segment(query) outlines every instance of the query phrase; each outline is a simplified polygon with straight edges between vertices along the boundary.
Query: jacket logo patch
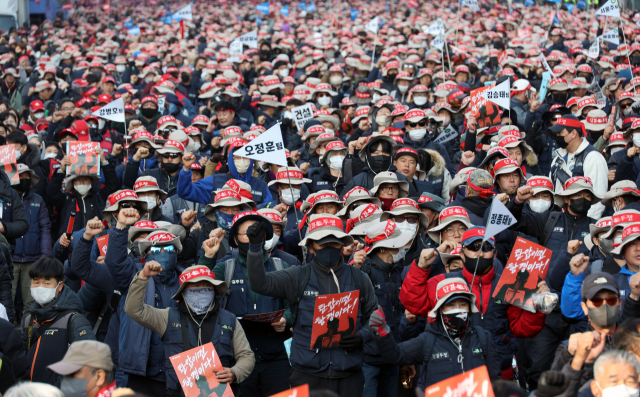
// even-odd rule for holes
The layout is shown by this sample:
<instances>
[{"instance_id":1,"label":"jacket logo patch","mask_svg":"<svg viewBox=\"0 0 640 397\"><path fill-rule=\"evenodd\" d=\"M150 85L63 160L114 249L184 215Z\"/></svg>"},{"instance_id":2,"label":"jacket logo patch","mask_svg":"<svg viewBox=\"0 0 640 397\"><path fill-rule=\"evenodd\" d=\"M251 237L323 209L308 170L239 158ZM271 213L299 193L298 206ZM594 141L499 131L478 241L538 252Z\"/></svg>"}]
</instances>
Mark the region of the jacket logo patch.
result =
<instances>
[{"instance_id":1,"label":"jacket logo patch","mask_svg":"<svg viewBox=\"0 0 640 397\"><path fill-rule=\"evenodd\" d=\"M254 196L258 196L262 197L263 193L262 195L262 192L258 191L253 191L252 189L252 193Z\"/></svg>"},{"instance_id":2,"label":"jacket logo patch","mask_svg":"<svg viewBox=\"0 0 640 397\"><path fill-rule=\"evenodd\" d=\"M58 330L56 329L50 329L46 331L45 331L44 335L48 335L51 336L55 334ZM85 332L86 334L86 331Z\"/></svg>"},{"instance_id":3,"label":"jacket logo patch","mask_svg":"<svg viewBox=\"0 0 640 397\"><path fill-rule=\"evenodd\" d=\"M40 207L40 204L38 203L31 203L31 206L38 207Z\"/></svg>"},{"instance_id":4,"label":"jacket logo patch","mask_svg":"<svg viewBox=\"0 0 640 397\"><path fill-rule=\"evenodd\" d=\"M304 291L304 296L318 296L318 291Z\"/></svg>"},{"instance_id":5,"label":"jacket logo patch","mask_svg":"<svg viewBox=\"0 0 640 397\"><path fill-rule=\"evenodd\" d=\"M231 284L233 285L244 284L245 279L239 279L235 280L231 280Z\"/></svg>"},{"instance_id":6,"label":"jacket logo patch","mask_svg":"<svg viewBox=\"0 0 640 397\"><path fill-rule=\"evenodd\" d=\"M375 284L374 286L374 290L375 289L379 290L382 289L381 284Z\"/></svg>"},{"instance_id":7,"label":"jacket logo patch","mask_svg":"<svg viewBox=\"0 0 640 397\"><path fill-rule=\"evenodd\" d=\"M474 348L473 350L473 354L482 354L483 351L482 348Z\"/></svg>"},{"instance_id":8,"label":"jacket logo patch","mask_svg":"<svg viewBox=\"0 0 640 397\"><path fill-rule=\"evenodd\" d=\"M80 337L83 336L87 335L87 331L86 330L82 330L78 332L78 334Z\"/></svg>"},{"instance_id":9,"label":"jacket logo patch","mask_svg":"<svg viewBox=\"0 0 640 397\"><path fill-rule=\"evenodd\" d=\"M227 325L223 324L221 326L222 329L227 330L233 331L233 328Z\"/></svg>"},{"instance_id":10,"label":"jacket logo patch","mask_svg":"<svg viewBox=\"0 0 640 397\"><path fill-rule=\"evenodd\" d=\"M181 328L181 323L179 323L173 322L172 324L172 328Z\"/></svg>"},{"instance_id":11,"label":"jacket logo patch","mask_svg":"<svg viewBox=\"0 0 640 397\"><path fill-rule=\"evenodd\" d=\"M562 233L564 232L564 227L555 227L553 231L555 234L555 232Z\"/></svg>"},{"instance_id":12,"label":"jacket logo patch","mask_svg":"<svg viewBox=\"0 0 640 397\"><path fill-rule=\"evenodd\" d=\"M328 185L328 182L326 181L319 181L318 180L317 185Z\"/></svg>"},{"instance_id":13,"label":"jacket logo patch","mask_svg":"<svg viewBox=\"0 0 640 397\"><path fill-rule=\"evenodd\" d=\"M446 359L450 357L449 356L448 352L442 352L440 353L436 353L432 354L432 360L442 359Z\"/></svg>"},{"instance_id":14,"label":"jacket logo patch","mask_svg":"<svg viewBox=\"0 0 640 397\"><path fill-rule=\"evenodd\" d=\"M433 181L432 180L432 184L442 183L442 179L438 179Z\"/></svg>"}]
</instances>

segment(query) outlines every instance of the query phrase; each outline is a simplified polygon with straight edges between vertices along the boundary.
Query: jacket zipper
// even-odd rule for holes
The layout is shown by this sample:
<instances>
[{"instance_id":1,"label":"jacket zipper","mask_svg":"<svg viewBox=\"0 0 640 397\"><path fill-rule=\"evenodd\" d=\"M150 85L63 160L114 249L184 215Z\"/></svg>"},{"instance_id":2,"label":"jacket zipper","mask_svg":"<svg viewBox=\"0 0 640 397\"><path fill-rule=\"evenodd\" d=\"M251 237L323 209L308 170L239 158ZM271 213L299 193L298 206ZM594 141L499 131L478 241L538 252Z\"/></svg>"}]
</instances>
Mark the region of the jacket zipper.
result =
<instances>
[{"instance_id":1,"label":"jacket zipper","mask_svg":"<svg viewBox=\"0 0 640 397\"><path fill-rule=\"evenodd\" d=\"M479 288L480 304L480 308L481 320L483 320L483 302L482 291L482 287L481 278L479 278Z\"/></svg>"}]
</instances>

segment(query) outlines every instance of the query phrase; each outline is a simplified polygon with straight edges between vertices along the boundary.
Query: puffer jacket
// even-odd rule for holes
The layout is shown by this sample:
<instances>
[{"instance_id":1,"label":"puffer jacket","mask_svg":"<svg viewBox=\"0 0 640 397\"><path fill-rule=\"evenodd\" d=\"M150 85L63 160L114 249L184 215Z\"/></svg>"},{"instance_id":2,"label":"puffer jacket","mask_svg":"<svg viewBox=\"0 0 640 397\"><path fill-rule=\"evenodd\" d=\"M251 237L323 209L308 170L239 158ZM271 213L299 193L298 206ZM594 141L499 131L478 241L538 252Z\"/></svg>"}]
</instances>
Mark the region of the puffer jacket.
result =
<instances>
[{"instance_id":1,"label":"puffer jacket","mask_svg":"<svg viewBox=\"0 0 640 397\"><path fill-rule=\"evenodd\" d=\"M10 180L4 171L0 173L0 203L2 210L0 213L0 219L5 230L4 235L10 244L14 244L14 240L19 237L24 236L28 230L29 226L24 208L21 199L15 190L11 188Z\"/></svg>"},{"instance_id":2,"label":"puffer jacket","mask_svg":"<svg viewBox=\"0 0 640 397\"><path fill-rule=\"evenodd\" d=\"M11 290L11 283L13 276L13 265L11 257L11 253L9 247L2 243L0 243L0 302L6 309L8 318L12 323L16 315L15 314Z\"/></svg>"},{"instance_id":3,"label":"puffer jacket","mask_svg":"<svg viewBox=\"0 0 640 397\"><path fill-rule=\"evenodd\" d=\"M32 262L43 256L52 256L52 250L51 227L47 208L43 198L35 193L29 191L22 195L23 204L29 225L27 233L23 236L16 239L14 249L13 260L20 262Z\"/></svg>"}]
</instances>

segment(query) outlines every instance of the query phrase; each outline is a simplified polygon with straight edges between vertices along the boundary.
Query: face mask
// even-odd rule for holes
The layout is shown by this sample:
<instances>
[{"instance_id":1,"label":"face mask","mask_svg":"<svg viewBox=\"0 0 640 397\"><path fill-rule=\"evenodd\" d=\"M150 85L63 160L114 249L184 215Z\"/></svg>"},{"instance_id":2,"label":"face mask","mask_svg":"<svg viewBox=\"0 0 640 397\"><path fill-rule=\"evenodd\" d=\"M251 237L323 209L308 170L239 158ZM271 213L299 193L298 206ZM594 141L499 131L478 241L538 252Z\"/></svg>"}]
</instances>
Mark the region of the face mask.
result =
<instances>
[{"instance_id":1,"label":"face mask","mask_svg":"<svg viewBox=\"0 0 640 397\"><path fill-rule=\"evenodd\" d=\"M471 74L476 74L478 72L478 68L477 67L472 65L472 66L469 67L469 70Z\"/></svg>"},{"instance_id":2,"label":"face mask","mask_svg":"<svg viewBox=\"0 0 640 397\"><path fill-rule=\"evenodd\" d=\"M22 153L20 150L15 150L15 155L16 159L19 159L21 157Z\"/></svg>"},{"instance_id":3,"label":"face mask","mask_svg":"<svg viewBox=\"0 0 640 397\"><path fill-rule=\"evenodd\" d=\"M409 130L409 135L411 139L416 141L420 141L425 137L427 132L426 128L422 129Z\"/></svg>"},{"instance_id":4,"label":"face mask","mask_svg":"<svg viewBox=\"0 0 640 397\"><path fill-rule=\"evenodd\" d=\"M119 73L123 73L126 69L126 65L116 65L116 71Z\"/></svg>"},{"instance_id":5,"label":"face mask","mask_svg":"<svg viewBox=\"0 0 640 397\"><path fill-rule=\"evenodd\" d=\"M539 199L535 200L530 200L529 205L532 210L537 213L542 213L546 211L550 208L551 204L551 201L549 201L542 199Z\"/></svg>"},{"instance_id":6,"label":"face mask","mask_svg":"<svg viewBox=\"0 0 640 397\"><path fill-rule=\"evenodd\" d=\"M574 199L570 200L569 208L575 213L579 215L583 215L587 214L592 205L590 201L585 198L580 198L578 199Z\"/></svg>"},{"instance_id":7,"label":"face mask","mask_svg":"<svg viewBox=\"0 0 640 397\"><path fill-rule=\"evenodd\" d=\"M215 216L218 227L222 228L224 231L228 233L233 223L234 214L227 214L217 209L215 211Z\"/></svg>"},{"instance_id":8,"label":"face mask","mask_svg":"<svg viewBox=\"0 0 640 397\"><path fill-rule=\"evenodd\" d=\"M376 115L375 120L379 127L383 127L385 125L387 117L385 116L377 116Z\"/></svg>"},{"instance_id":9,"label":"face mask","mask_svg":"<svg viewBox=\"0 0 640 397\"><path fill-rule=\"evenodd\" d=\"M99 131L100 129L101 131L104 127L106 123L106 120L102 119L99 119L98 124Z\"/></svg>"},{"instance_id":10,"label":"face mask","mask_svg":"<svg viewBox=\"0 0 640 397\"><path fill-rule=\"evenodd\" d=\"M442 320L445 328L451 337L456 338L461 337L464 333L467 327L468 323L468 311L463 309L453 309L446 312L442 312Z\"/></svg>"},{"instance_id":11,"label":"face mask","mask_svg":"<svg viewBox=\"0 0 640 397\"><path fill-rule=\"evenodd\" d=\"M153 77L152 76L150 77L145 77L144 82L147 84L153 81Z\"/></svg>"},{"instance_id":12,"label":"face mask","mask_svg":"<svg viewBox=\"0 0 640 397\"><path fill-rule=\"evenodd\" d=\"M267 251L270 251L275 248L279 240L280 235L279 237L278 235L274 233L272 239L265 241L264 245L264 249Z\"/></svg>"},{"instance_id":13,"label":"face mask","mask_svg":"<svg viewBox=\"0 0 640 397\"><path fill-rule=\"evenodd\" d=\"M142 197L141 199L146 202L147 202L147 210L150 211L155 208L157 203L157 199L154 197Z\"/></svg>"},{"instance_id":14,"label":"face mask","mask_svg":"<svg viewBox=\"0 0 640 397\"><path fill-rule=\"evenodd\" d=\"M294 205L300 198L300 194L301 194L299 189L287 188L283 190L282 190L280 194L281 200L283 203L289 206Z\"/></svg>"},{"instance_id":15,"label":"face mask","mask_svg":"<svg viewBox=\"0 0 640 397\"><path fill-rule=\"evenodd\" d=\"M335 136L335 131L333 129L325 128L325 132L329 134L331 134ZM323 150L324 152L324 149Z\"/></svg>"},{"instance_id":16,"label":"face mask","mask_svg":"<svg viewBox=\"0 0 640 397\"><path fill-rule=\"evenodd\" d=\"M246 158L235 158L234 156L234 163L239 174L245 174L247 171L249 167L250 163L250 159Z\"/></svg>"},{"instance_id":17,"label":"face mask","mask_svg":"<svg viewBox=\"0 0 640 397\"><path fill-rule=\"evenodd\" d=\"M332 98L324 96L319 98L318 97L318 101L319 105L324 106L330 105L331 99Z\"/></svg>"},{"instance_id":18,"label":"face mask","mask_svg":"<svg viewBox=\"0 0 640 397\"><path fill-rule=\"evenodd\" d=\"M54 300L56 293L57 287L61 284L59 283L53 288L49 288L41 286L39 287L30 287L31 294L35 301L42 306L44 306Z\"/></svg>"},{"instance_id":19,"label":"face mask","mask_svg":"<svg viewBox=\"0 0 640 397\"><path fill-rule=\"evenodd\" d=\"M382 155L376 155L378 156L373 156L371 157L373 170L374 172L378 173L382 171L386 171L390 166L390 156Z\"/></svg>"},{"instance_id":20,"label":"face mask","mask_svg":"<svg viewBox=\"0 0 640 397\"><path fill-rule=\"evenodd\" d=\"M413 236L415 233L418 226L418 224L411 224L406 221L404 221L400 223L396 223L396 224L403 234L406 233L410 234Z\"/></svg>"},{"instance_id":21,"label":"face mask","mask_svg":"<svg viewBox=\"0 0 640 397\"><path fill-rule=\"evenodd\" d=\"M375 92L372 96L372 99L373 103L377 103L380 98L380 95L376 93Z\"/></svg>"},{"instance_id":22,"label":"face mask","mask_svg":"<svg viewBox=\"0 0 640 397\"><path fill-rule=\"evenodd\" d=\"M174 278L177 262L177 252L168 252L148 253L145 257L145 262L152 261L154 260L161 264L162 272L157 276L162 284L167 284Z\"/></svg>"},{"instance_id":23,"label":"face mask","mask_svg":"<svg viewBox=\"0 0 640 397\"><path fill-rule=\"evenodd\" d=\"M341 55L344 59L348 54L348 52L344 50L340 52Z\"/></svg>"},{"instance_id":24,"label":"face mask","mask_svg":"<svg viewBox=\"0 0 640 397\"><path fill-rule=\"evenodd\" d=\"M55 153L46 153L44 157L45 159L49 159L56 158L57 154Z\"/></svg>"},{"instance_id":25,"label":"face mask","mask_svg":"<svg viewBox=\"0 0 640 397\"><path fill-rule=\"evenodd\" d=\"M341 170L342 169L342 165L345 158L345 156L341 155L337 156L334 156L329 159L329 164L330 168L337 170Z\"/></svg>"},{"instance_id":26,"label":"face mask","mask_svg":"<svg viewBox=\"0 0 640 397\"><path fill-rule=\"evenodd\" d=\"M619 305L614 306L610 306L606 303L597 308L588 308L588 316L592 323L598 326L603 328L610 327L616 324L618 320L620 309Z\"/></svg>"},{"instance_id":27,"label":"face mask","mask_svg":"<svg viewBox=\"0 0 640 397\"><path fill-rule=\"evenodd\" d=\"M82 196L85 196L90 191L91 187L90 183L89 185L74 185L75 190Z\"/></svg>"},{"instance_id":28,"label":"face mask","mask_svg":"<svg viewBox=\"0 0 640 397\"><path fill-rule=\"evenodd\" d=\"M342 248L337 248L330 246L326 247L321 249L315 250L315 257L318 263L323 266L327 268L331 268L335 266L341 258L342 254Z\"/></svg>"},{"instance_id":29,"label":"face mask","mask_svg":"<svg viewBox=\"0 0 640 397\"><path fill-rule=\"evenodd\" d=\"M150 119L154 117L156 115L157 111L156 109L150 108L142 108L140 111L143 116L148 119Z\"/></svg>"},{"instance_id":30,"label":"face mask","mask_svg":"<svg viewBox=\"0 0 640 397\"><path fill-rule=\"evenodd\" d=\"M334 76L330 78L330 81L331 85L336 86L341 85L343 80L343 78L339 76Z\"/></svg>"},{"instance_id":31,"label":"face mask","mask_svg":"<svg viewBox=\"0 0 640 397\"><path fill-rule=\"evenodd\" d=\"M623 149L625 148L623 147L615 147L610 150L610 154L612 155L622 150Z\"/></svg>"},{"instance_id":32,"label":"face mask","mask_svg":"<svg viewBox=\"0 0 640 397\"><path fill-rule=\"evenodd\" d=\"M182 294L187 304L195 313L199 315L207 312L211 308L211 304L213 300L215 293L214 288L208 287L201 288L192 288L184 289Z\"/></svg>"},{"instance_id":33,"label":"face mask","mask_svg":"<svg viewBox=\"0 0 640 397\"><path fill-rule=\"evenodd\" d=\"M636 388L631 388L624 384L622 384L604 389L601 388L597 382L596 383L602 392L602 397L638 397L640 390Z\"/></svg>"},{"instance_id":34,"label":"face mask","mask_svg":"<svg viewBox=\"0 0 640 397\"><path fill-rule=\"evenodd\" d=\"M403 93L407 92L409 88L409 86L408 85L404 86L406 85L398 85L397 87L400 92Z\"/></svg>"},{"instance_id":35,"label":"face mask","mask_svg":"<svg viewBox=\"0 0 640 397\"><path fill-rule=\"evenodd\" d=\"M493 265L493 257L489 258L480 257L480 259L474 258L466 258L466 261L464 262L464 266L467 271L472 274L475 272L475 274L482 275L487 273ZM477 270L475 267L477 261Z\"/></svg>"},{"instance_id":36,"label":"face mask","mask_svg":"<svg viewBox=\"0 0 640 397\"><path fill-rule=\"evenodd\" d=\"M441 129L443 132L444 128L445 128L449 125L451 120L450 117L441 117L443 122L443 124L438 128Z\"/></svg>"},{"instance_id":37,"label":"face mask","mask_svg":"<svg viewBox=\"0 0 640 397\"><path fill-rule=\"evenodd\" d=\"M640 134L633 134L633 141L634 145L640 147Z\"/></svg>"},{"instance_id":38,"label":"face mask","mask_svg":"<svg viewBox=\"0 0 640 397\"><path fill-rule=\"evenodd\" d=\"M415 97L414 99L414 103L415 105L420 107L425 105L427 102L427 97Z\"/></svg>"},{"instance_id":39,"label":"face mask","mask_svg":"<svg viewBox=\"0 0 640 397\"><path fill-rule=\"evenodd\" d=\"M556 136L553 137L558 147L562 149L566 149L568 145L568 142L565 141L565 137L556 135Z\"/></svg>"},{"instance_id":40,"label":"face mask","mask_svg":"<svg viewBox=\"0 0 640 397\"><path fill-rule=\"evenodd\" d=\"M392 198L379 198L379 199L381 203L381 207L383 210L384 211L390 211L390 209L393 203L396 199Z\"/></svg>"},{"instance_id":41,"label":"face mask","mask_svg":"<svg viewBox=\"0 0 640 397\"><path fill-rule=\"evenodd\" d=\"M61 381L60 389L65 397L85 397L87 394L86 388L87 388L88 379L79 379L73 378L69 376L64 376Z\"/></svg>"},{"instance_id":42,"label":"face mask","mask_svg":"<svg viewBox=\"0 0 640 397\"><path fill-rule=\"evenodd\" d=\"M398 250L400 251L396 254L392 254L393 262L394 263L396 263L400 261L405 258L406 252L404 249L404 247L402 247Z\"/></svg>"},{"instance_id":43,"label":"face mask","mask_svg":"<svg viewBox=\"0 0 640 397\"><path fill-rule=\"evenodd\" d=\"M617 246L617 245L621 244L622 240L622 236L618 236L614 238L613 243L614 244Z\"/></svg>"},{"instance_id":44,"label":"face mask","mask_svg":"<svg viewBox=\"0 0 640 397\"><path fill-rule=\"evenodd\" d=\"M279 73L280 77L284 78L289 76L289 70L287 69L283 69L279 71Z\"/></svg>"},{"instance_id":45,"label":"face mask","mask_svg":"<svg viewBox=\"0 0 640 397\"><path fill-rule=\"evenodd\" d=\"M20 179L20 182L18 187L20 191L25 192L25 193L30 189L31 185L31 180L29 179Z\"/></svg>"},{"instance_id":46,"label":"face mask","mask_svg":"<svg viewBox=\"0 0 640 397\"><path fill-rule=\"evenodd\" d=\"M626 108L623 112L624 115L627 116L632 113L632 107L627 107L629 108Z\"/></svg>"},{"instance_id":47,"label":"face mask","mask_svg":"<svg viewBox=\"0 0 640 397\"><path fill-rule=\"evenodd\" d=\"M38 113L34 113L34 117L37 119L40 119L44 117L44 112L36 112Z\"/></svg>"},{"instance_id":48,"label":"face mask","mask_svg":"<svg viewBox=\"0 0 640 397\"><path fill-rule=\"evenodd\" d=\"M139 241L133 241L135 242L131 242L129 246L130 253L136 258L140 258L142 256L140 252L139 245Z\"/></svg>"},{"instance_id":49,"label":"face mask","mask_svg":"<svg viewBox=\"0 0 640 397\"><path fill-rule=\"evenodd\" d=\"M601 239L600 242L600 249L602 253L606 256L609 256L611 252L613 249L612 244L613 246L613 241L609 239Z\"/></svg>"},{"instance_id":50,"label":"face mask","mask_svg":"<svg viewBox=\"0 0 640 397\"><path fill-rule=\"evenodd\" d=\"M165 171L169 174L172 174L178 171L178 170L181 166L181 164L169 163L162 163L162 166Z\"/></svg>"}]
</instances>

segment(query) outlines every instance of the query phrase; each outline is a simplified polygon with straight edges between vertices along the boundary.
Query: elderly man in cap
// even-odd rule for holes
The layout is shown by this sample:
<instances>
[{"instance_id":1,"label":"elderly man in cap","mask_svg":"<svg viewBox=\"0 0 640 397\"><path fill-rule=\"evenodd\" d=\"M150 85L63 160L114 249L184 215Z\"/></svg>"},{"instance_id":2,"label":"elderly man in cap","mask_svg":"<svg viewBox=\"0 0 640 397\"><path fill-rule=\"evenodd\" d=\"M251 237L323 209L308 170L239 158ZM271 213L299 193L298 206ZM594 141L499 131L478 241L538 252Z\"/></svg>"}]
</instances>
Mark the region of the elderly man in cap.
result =
<instances>
[{"instance_id":1,"label":"elderly man in cap","mask_svg":"<svg viewBox=\"0 0 640 397\"><path fill-rule=\"evenodd\" d=\"M111 395L116 388L115 375L115 367L111 357L111 349L107 344L97 341L87 340L72 343L61 361L48 366L48 369L62 377L60 388L65 396L88 397Z\"/></svg>"},{"instance_id":2,"label":"elderly man in cap","mask_svg":"<svg viewBox=\"0 0 640 397\"><path fill-rule=\"evenodd\" d=\"M313 261L307 266L291 268L276 272L266 272L263 259L264 251L263 245L269 230L260 222L252 224L247 231L249 242L249 250L247 256L247 265L249 282L255 292L297 303L291 307L293 334L292 349L290 359L293 368L289 382L293 386L308 384L311 390L329 389L341 395L352 396L361 396L364 385L364 376L362 371L363 357L363 344L372 339L367 326L369 317L378 305L371 281L356 267L346 265L342 257L343 246L353 244L353 238L343 232L343 221L334 215L318 214L310 217L308 236L299 243L315 255ZM311 326L314 313L315 299L317 295L341 293L360 290L357 322L353 324L355 331L352 335L342 336L338 346L310 350L311 342Z\"/></svg>"},{"instance_id":3,"label":"elderly man in cap","mask_svg":"<svg viewBox=\"0 0 640 397\"><path fill-rule=\"evenodd\" d=\"M261 222L267 231L263 255L263 263L266 273L275 272L289 268L292 263L288 263L276 256L270 256L266 244L273 240L273 226L269 219L255 211L242 211L235 215L229 235L229 245L235 249L216 262L215 256L217 249L208 241L204 243L205 253L200 259L199 265L212 269L216 279L223 280L230 288L224 299L223 307L239 318L248 315L271 313L286 309L284 315L270 323L250 321L241 321L252 349L255 353L256 366L250 376L241 384L240 389L243 395L270 395L287 389L289 385L288 378L290 367L283 342L290 337L286 327L291 325L291 315L289 311L289 303L283 299L276 299L256 293L248 281L247 257L249 246L247 231L250 226Z\"/></svg>"}]
</instances>

